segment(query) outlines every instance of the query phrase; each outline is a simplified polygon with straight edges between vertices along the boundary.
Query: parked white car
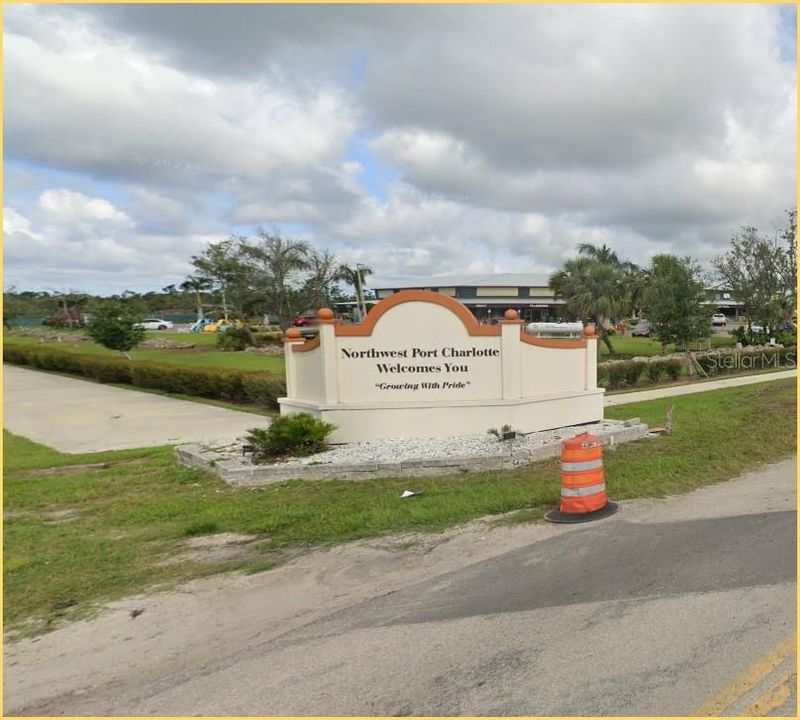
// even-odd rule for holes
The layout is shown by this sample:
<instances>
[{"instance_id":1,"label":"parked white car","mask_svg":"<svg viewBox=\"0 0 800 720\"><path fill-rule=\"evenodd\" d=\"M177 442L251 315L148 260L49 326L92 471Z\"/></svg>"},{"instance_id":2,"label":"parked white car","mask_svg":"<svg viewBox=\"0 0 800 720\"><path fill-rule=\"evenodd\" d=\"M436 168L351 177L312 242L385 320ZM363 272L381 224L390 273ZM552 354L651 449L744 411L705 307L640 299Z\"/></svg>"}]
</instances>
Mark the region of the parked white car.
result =
<instances>
[{"instance_id":1,"label":"parked white car","mask_svg":"<svg viewBox=\"0 0 800 720\"><path fill-rule=\"evenodd\" d=\"M711 320L713 326L726 326L727 322L726 316L722 313L713 314Z\"/></svg>"},{"instance_id":2,"label":"parked white car","mask_svg":"<svg viewBox=\"0 0 800 720\"><path fill-rule=\"evenodd\" d=\"M170 321L156 318L147 318L140 323L136 323L135 327L147 330L165 330L174 328L174 323Z\"/></svg>"}]
</instances>

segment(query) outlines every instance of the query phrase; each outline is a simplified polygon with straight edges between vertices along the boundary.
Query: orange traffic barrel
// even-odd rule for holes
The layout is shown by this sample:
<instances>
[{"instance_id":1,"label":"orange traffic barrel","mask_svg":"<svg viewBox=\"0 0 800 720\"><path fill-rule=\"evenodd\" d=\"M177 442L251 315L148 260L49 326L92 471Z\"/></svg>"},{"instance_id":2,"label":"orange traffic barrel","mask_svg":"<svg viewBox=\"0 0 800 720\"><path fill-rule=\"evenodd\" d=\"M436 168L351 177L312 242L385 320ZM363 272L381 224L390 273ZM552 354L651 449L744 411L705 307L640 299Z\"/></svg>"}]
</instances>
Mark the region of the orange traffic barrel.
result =
<instances>
[{"instance_id":1,"label":"orange traffic barrel","mask_svg":"<svg viewBox=\"0 0 800 720\"><path fill-rule=\"evenodd\" d=\"M618 510L618 504L608 501L606 492L601 437L585 432L563 441L561 459L561 500L559 510L546 513L545 518L553 522L584 522L609 516Z\"/></svg>"}]
</instances>

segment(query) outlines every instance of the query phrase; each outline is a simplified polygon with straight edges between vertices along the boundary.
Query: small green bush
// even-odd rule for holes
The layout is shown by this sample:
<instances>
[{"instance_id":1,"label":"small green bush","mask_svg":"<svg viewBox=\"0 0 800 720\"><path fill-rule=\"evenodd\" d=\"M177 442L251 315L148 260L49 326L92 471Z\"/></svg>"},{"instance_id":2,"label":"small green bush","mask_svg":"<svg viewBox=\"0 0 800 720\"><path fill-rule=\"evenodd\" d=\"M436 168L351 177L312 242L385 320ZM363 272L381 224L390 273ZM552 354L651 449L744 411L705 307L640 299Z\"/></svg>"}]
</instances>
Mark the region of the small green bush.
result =
<instances>
[{"instance_id":1,"label":"small green bush","mask_svg":"<svg viewBox=\"0 0 800 720\"><path fill-rule=\"evenodd\" d=\"M278 330L269 330L257 333L254 335L257 345L282 344L284 335L282 331Z\"/></svg>"},{"instance_id":2,"label":"small green bush","mask_svg":"<svg viewBox=\"0 0 800 720\"><path fill-rule=\"evenodd\" d=\"M647 378L652 382L655 383L659 381L665 372L665 365L663 361L652 361L647 364L646 371Z\"/></svg>"},{"instance_id":3,"label":"small green bush","mask_svg":"<svg viewBox=\"0 0 800 720\"><path fill-rule=\"evenodd\" d=\"M676 380L681 376L683 365L682 361L676 358L670 358L664 361L664 368L667 375L671 380Z\"/></svg>"},{"instance_id":4,"label":"small green bush","mask_svg":"<svg viewBox=\"0 0 800 720\"><path fill-rule=\"evenodd\" d=\"M304 456L323 451L327 448L326 438L335 429L334 425L317 419L307 413L280 416L274 419L268 428L252 428L246 438L248 443L254 446L254 460L256 461L289 455Z\"/></svg>"},{"instance_id":5,"label":"small green bush","mask_svg":"<svg viewBox=\"0 0 800 720\"><path fill-rule=\"evenodd\" d=\"M124 303L115 302L107 305L97 310L87 329L88 335L97 343L108 349L126 353L134 348L145 339L145 330L137 325L142 318L135 310Z\"/></svg>"},{"instance_id":6,"label":"small green bush","mask_svg":"<svg viewBox=\"0 0 800 720\"><path fill-rule=\"evenodd\" d=\"M254 338L252 333L248 328L240 327L229 327L226 331L218 334L217 341L218 346L224 351L241 351L250 346L254 345Z\"/></svg>"},{"instance_id":7,"label":"small green bush","mask_svg":"<svg viewBox=\"0 0 800 720\"><path fill-rule=\"evenodd\" d=\"M608 367L608 389L616 389L622 386L625 379L626 372L625 363L623 362L617 362L613 363L610 363Z\"/></svg>"},{"instance_id":8,"label":"small green bush","mask_svg":"<svg viewBox=\"0 0 800 720\"><path fill-rule=\"evenodd\" d=\"M636 385L638 382L644 371L644 364L640 362L631 361L622 362L625 382L629 385Z\"/></svg>"}]
</instances>

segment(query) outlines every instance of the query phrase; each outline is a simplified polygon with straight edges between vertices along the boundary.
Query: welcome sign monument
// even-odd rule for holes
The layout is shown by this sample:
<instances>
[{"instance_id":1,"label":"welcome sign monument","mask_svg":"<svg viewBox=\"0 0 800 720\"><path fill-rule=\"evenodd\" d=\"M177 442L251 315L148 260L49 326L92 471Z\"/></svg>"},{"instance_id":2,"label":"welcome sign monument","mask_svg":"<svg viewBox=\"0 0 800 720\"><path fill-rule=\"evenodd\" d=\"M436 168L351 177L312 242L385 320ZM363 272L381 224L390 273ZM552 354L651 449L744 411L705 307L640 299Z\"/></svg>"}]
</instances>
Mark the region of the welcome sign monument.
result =
<instances>
[{"instance_id":1,"label":"welcome sign monument","mask_svg":"<svg viewBox=\"0 0 800 720\"><path fill-rule=\"evenodd\" d=\"M524 433L599 421L603 416L603 390L596 385L597 340L592 326L587 327L582 338L562 340L527 336L515 310L506 310L505 319L495 326L481 326L469 310L455 299L434 292L409 290L395 293L374 306L360 325L339 325L329 308L318 312L319 335L307 341L292 327L285 336L287 396L279 400L282 414L306 412L337 427L331 438L334 442L352 442L382 438L429 437L484 434L489 428L507 424Z\"/></svg>"}]
</instances>

